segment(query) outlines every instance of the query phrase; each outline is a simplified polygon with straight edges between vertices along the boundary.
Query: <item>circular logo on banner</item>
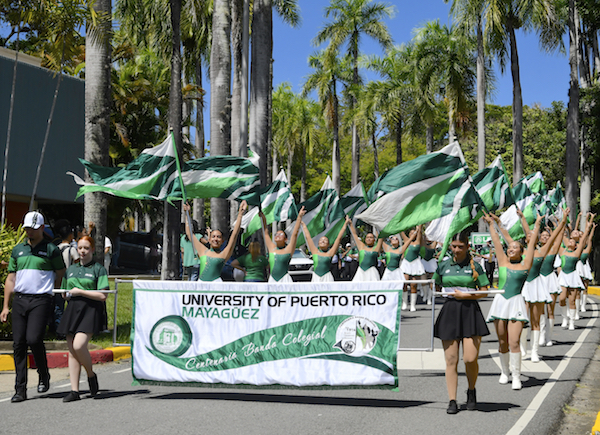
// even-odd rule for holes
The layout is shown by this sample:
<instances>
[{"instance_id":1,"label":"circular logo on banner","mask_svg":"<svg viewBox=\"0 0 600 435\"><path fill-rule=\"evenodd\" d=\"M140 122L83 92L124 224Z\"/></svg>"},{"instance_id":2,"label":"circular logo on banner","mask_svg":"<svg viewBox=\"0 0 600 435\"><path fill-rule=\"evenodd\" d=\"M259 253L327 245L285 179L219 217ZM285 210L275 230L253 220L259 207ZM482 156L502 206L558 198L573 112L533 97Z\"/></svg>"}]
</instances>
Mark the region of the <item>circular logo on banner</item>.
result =
<instances>
[{"instance_id":1,"label":"circular logo on banner","mask_svg":"<svg viewBox=\"0 0 600 435\"><path fill-rule=\"evenodd\" d=\"M150 341L153 349L158 352L168 355L178 357L185 353L191 345L192 339L192 333L188 323L184 318L176 315L169 315L159 320L153 327L150 334Z\"/></svg>"},{"instance_id":2,"label":"circular logo on banner","mask_svg":"<svg viewBox=\"0 0 600 435\"><path fill-rule=\"evenodd\" d=\"M379 328L370 320L364 317L354 316L343 321L339 326L336 333L336 343L333 347L341 349L346 354L358 357L369 353L375 346L379 332Z\"/></svg>"}]
</instances>

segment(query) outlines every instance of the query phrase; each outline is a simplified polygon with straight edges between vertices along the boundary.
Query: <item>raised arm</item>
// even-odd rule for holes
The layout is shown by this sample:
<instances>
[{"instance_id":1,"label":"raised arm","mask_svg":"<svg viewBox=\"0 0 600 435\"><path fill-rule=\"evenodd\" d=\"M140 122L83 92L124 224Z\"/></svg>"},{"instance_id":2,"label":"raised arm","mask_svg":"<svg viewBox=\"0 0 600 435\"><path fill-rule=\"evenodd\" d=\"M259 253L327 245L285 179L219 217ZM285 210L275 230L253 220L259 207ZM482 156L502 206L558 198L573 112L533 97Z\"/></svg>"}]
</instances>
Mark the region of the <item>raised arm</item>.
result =
<instances>
[{"instance_id":1,"label":"raised arm","mask_svg":"<svg viewBox=\"0 0 600 435\"><path fill-rule=\"evenodd\" d=\"M356 230L352 222L348 222L350 223L348 225L350 230L356 246L358 250L360 250L364 249L364 245L363 243L358 236L356 232Z\"/></svg>"},{"instance_id":2,"label":"raised arm","mask_svg":"<svg viewBox=\"0 0 600 435\"><path fill-rule=\"evenodd\" d=\"M575 255L576 257L580 257L586 244L585 242L587 239L591 231L593 224L592 220L595 215L590 214L588 219L586 221L586 226L584 234L580 239L580 243L579 243L577 248L575 251Z\"/></svg>"},{"instance_id":3,"label":"raised arm","mask_svg":"<svg viewBox=\"0 0 600 435\"><path fill-rule=\"evenodd\" d=\"M241 221L243 215L247 209L247 203L244 199L240 204L237 218L235 223L234 228L231 234L227 245L222 253L224 258L228 259L232 254L237 241L237 237L239 233L241 226Z\"/></svg>"},{"instance_id":4,"label":"raised arm","mask_svg":"<svg viewBox=\"0 0 600 435\"><path fill-rule=\"evenodd\" d=\"M413 242L416 237L416 232L413 237L407 237L400 249L400 255L403 255L406 250L411 243Z\"/></svg>"},{"instance_id":5,"label":"raised arm","mask_svg":"<svg viewBox=\"0 0 600 435\"><path fill-rule=\"evenodd\" d=\"M488 223L490 231L490 235L496 251L496 256L498 261L498 265L501 267L508 265L509 261L503 249L501 240L497 232L494 223L495 221L491 214L485 212L483 219Z\"/></svg>"},{"instance_id":6,"label":"raised arm","mask_svg":"<svg viewBox=\"0 0 600 435\"><path fill-rule=\"evenodd\" d=\"M261 224L263 233L263 237L267 249L267 253L274 251L276 247L271 238L269 235L268 228L266 220L266 218L261 209L259 212L259 216L261 220Z\"/></svg>"},{"instance_id":7,"label":"raised arm","mask_svg":"<svg viewBox=\"0 0 600 435\"><path fill-rule=\"evenodd\" d=\"M520 219L521 224L526 235L530 230L531 232L531 229L524 215L521 210L517 207L517 213Z\"/></svg>"},{"instance_id":8,"label":"raised arm","mask_svg":"<svg viewBox=\"0 0 600 435\"><path fill-rule=\"evenodd\" d=\"M187 217L186 215L185 224L185 228L186 234L188 238L192 243L195 250L200 257L206 254L207 248L193 235L189 226ZM191 209L190 204L186 203L182 205L184 210L188 215Z\"/></svg>"},{"instance_id":9,"label":"raised arm","mask_svg":"<svg viewBox=\"0 0 600 435\"><path fill-rule=\"evenodd\" d=\"M344 224L341 229L338 235L330 248L327 253L328 256L332 256L333 257L337 251L340 243L346 231L347 225L348 227L348 222L351 222L350 217L346 216Z\"/></svg>"},{"instance_id":10,"label":"raised arm","mask_svg":"<svg viewBox=\"0 0 600 435\"><path fill-rule=\"evenodd\" d=\"M311 235L305 223L301 221L301 225L302 229L305 239L306 243L308 246L311 253L311 254L316 255L318 254L318 247L315 245Z\"/></svg>"},{"instance_id":11,"label":"raised arm","mask_svg":"<svg viewBox=\"0 0 600 435\"><path fill-rule=\"evenodd\" d=\"M306 214L306 210L304 206L303 206L298 213L298 217L297 217L295 225L290 238L290 242L286 248L285 247L285 252L292 254L296 248L296 244L303 216Z\"/></svg>"},{"instance_id":12,"label":"raised arm","mask_svg":"<svg viewBox=\"0 0 600 435\"><path fill-rule=\"evenodd\" d=\"M523 263L527 270L529 270L533 264L537 242L538 237L541 224L542 217L538 214L536 220L534 228L529 241L525 255L525 258Z\"/></svg>"},{"instance_id":13,"label":"raised arm","mask_svg":"<svg viewBox=\"0 0 600 435\"><path fill-rule=\"evenodd\" d=\"M514 242L514 241L508 232L502 225L499 217L493 214L490 214L490 215L496 223L502 235L502 236L507 244Z\"/></svg>"},{"instance_id":14,"label":"raised arm","mask_svg":"<svg viewBox=\"0 0 600 435\"><path fill-rule=\"evenodd\" d=\"M540 253L545 257L548 253L552 251L554 247L554 244L563 230L567 220L568 216L568 207L563 215L563 218L556 228L551 234L551 236L547 243L540 249Z\"/></svg>"},{"instance_id":15,"label":"raised arm","mask_svg":"<svg viewBox=\"0 0 600 435\"><path fill-rule=\"evenodd\" d=\"M596 226L596 225L594 222L592 225L592 228L588 237L587 244L587 245L584 250L583 253L590 254L592 247L592 242Z\"/></svg>"}]
</instances>

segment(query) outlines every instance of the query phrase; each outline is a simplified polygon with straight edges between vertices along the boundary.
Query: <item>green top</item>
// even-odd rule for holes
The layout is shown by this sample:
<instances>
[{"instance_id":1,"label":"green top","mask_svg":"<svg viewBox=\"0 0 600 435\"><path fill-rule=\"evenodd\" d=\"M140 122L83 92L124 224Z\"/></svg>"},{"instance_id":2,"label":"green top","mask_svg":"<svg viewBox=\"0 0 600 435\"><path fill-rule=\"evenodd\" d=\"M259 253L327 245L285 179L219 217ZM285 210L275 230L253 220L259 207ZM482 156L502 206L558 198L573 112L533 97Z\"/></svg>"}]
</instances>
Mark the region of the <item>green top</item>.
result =
<instances>
[{"instance_id":1,"label":"green top","mask_svg":"<svg viewBox=\"0 0 600 435\"><path fill-rule=\"evenodd\" d=\"M65 268L63 258L59 249L56 245L45 240L41 240L37 245L32 247L29 243L25 242L17 245L13 248L9 262L8 269L8 273L16 273L16 280L14 288L14 293L37 294L51 294L54 287L55 271L61 270Z\"/></svg>"},{"instance_id":2,"label":"green top","mask_svg":"<svg viewBox=\"0 0 600 435\"><path fill-rule=\"evenodd\" d=\"M573 256L562 255L561 258L562 262L561 263L561 267L562 271L566 274L574 272L576 269L576 265L580 258Z\"/></svg>"},{"instance_id":3,"label":"green top","mask_svg":"<svg viewBox=\"0 0 600 435\"><path fill-rule=\"evenodd\" d=\"M587 260L589 256L589 254L587 253L582 253L580 259L584 264Z\"/></svg>"},{"instance_id":4,"label":"green top","mask_svg":"<svg viewBox=\"0 0 600 435\"><path fill-rule=\"evenodd\" d=\"M269 257L270 273L273 278L277 281L281 280L288 272L289 264L291 260L291 254L279 254L275 252L269 253Z\"/></svg>"},{"instance_id":5,"label":"green top","mask_svg":"<svg viewBox=\"0 0 600 435\"><path fill-rule=\"evenodd\" d=\"M324 276L329 272L331 267L332 257L315 254L312 255L314 266L313 270L316 275L320 277Z\"/></svg>"},{"instance_id":6,"label":"green top","mask_svg":"<svg viewBox=\"0 0 600 435\"><path fill-rule=\"evenodd\" d=\"M540 274L545 277L551 274L554 270L554 263L556 255L557 254L552 254L554 255L548 255L545 257L540 270Z\"/></svg>"},{"instance_id":7,"label":"green top","mask_svg":"<svg viewBox=\"0 0 600 435\"><path fill-rule=\"evenodd\" d=\"M400 263L401 259L401 254L393 253L395 252L391 252L387 251L389 252L385 252L386 264L386 268L391 271L393 271L399 268Z\"/></svg>"},{"instance_id":8,"label":"green top","mask_svg":"<svg viewBox=\"0 0 600 435\"><path fill-rule=\"evenodd\" d=\"M523 287L528 275L528 270L522 270L510 269L506 267L499 267L498 273L499 275L499 279L498 288L504 289L504 293L502 295L505 299L509 299L521 293Z\"/></svg>"},{"instance_id":9,"label":"green top","mask_svg":"<svg viewBox=\"0 0 600 435\"><path fill-rule=\"evenodd\" d=\"M428 261L434 258L436 250L432 248L425 247L424 252L425 253L421 253L422 258L426 261Z\"/></svg>"},{"instance_id":10,"label":"green top","mask_svg":"<svg viewBox=\"0 0 600 435\"><path fill-rule=\"evenodd\" d=\"M482 287L489 286L489 281L481 266L478 263L474 263L475 271L479 274L476 281L473 280L473 270L470 263L470 257L467 256L465 260L460 263L456 263L452 257L440 262L434 275L433 278L438 285L445 287L463 287L475 289Z\"/></svg>"},{"instance_id":11,"label":"green top","mask_svg":"<svg viewBox=\"0 0 600 435\"><path fill-rule=\"evenodd\" d=\"M194 249L193 245L191 240L188 240L186 235L182 235L180 239L180 246L183 253L183 260L182 267L190 267L194 266L199 265L199 260ZM200 234L195 234L195 236L199 241L201 237Z\"/></svg>"},{"instance_id":12,"label":"green top","mask_svg":"<svg viewBox=\"0 0 600 435\"><path fill-rule=\"evenodd\" d=\"M267 258L263 255L258 255L256 260L252 260L252 254L248 253L237 258L238 262L246 269L246 275L244 279L246 281L255 280L266 281L266 268L268 264Z\"/></svg>"},{"instance_id":13,"label":"green top","mask_svg":"<svg viewBox=\"0 0 600 435\"><path fill-rule=\"evenodd\" d=\"M109 289L109 285L108 276L105 268L100 264L94 261L92 261L85 265L78 263L71 265L67 270L61 284L61 289L70 290L74 288L78 288L84 290L105 290Z\"/></svg>"},{"instance_id":14,"label":"green top","mask_svg":"<svg viewBox=\"0 0 600 435\"><path fill-rule=\"evenodd\" d=\"M365 271L372 267L377 265L379 253L375 251L359 250L359 267Z\"/></svg>"},{"instance_id":15,"label":"green top","mask_svg":"<svg viewBox=\"0 0 600 435\"><path fill-rule=\"evenodd\" d=\"M200 271L199 280L207 282L214 281L220 277L223 266L226 261L224 258L217 257L213 257L205 255L200 257Z\"/></svg>"},{"instance_id":16,"label":"green top","mask_svg":"<svg viewBox=\"0 0 600 435\"><path fill-rule=\"evenodd\" d=\"M539 277L543 261L544 261L544 257L534 257L533 262L531 268L528 273L527 282L530 282Z\"/></svg>"},{"instance_id":17,"label":"green top","mask_svg":"<svg viewBox=\"0 0 600 435\"><path fill-rule=\"evenodd\" d=\"M420 249L420 245L412 245L412 244L407 247L404 257L407 261L411 262L419 258Z\"/></svg>"}]
</instances>

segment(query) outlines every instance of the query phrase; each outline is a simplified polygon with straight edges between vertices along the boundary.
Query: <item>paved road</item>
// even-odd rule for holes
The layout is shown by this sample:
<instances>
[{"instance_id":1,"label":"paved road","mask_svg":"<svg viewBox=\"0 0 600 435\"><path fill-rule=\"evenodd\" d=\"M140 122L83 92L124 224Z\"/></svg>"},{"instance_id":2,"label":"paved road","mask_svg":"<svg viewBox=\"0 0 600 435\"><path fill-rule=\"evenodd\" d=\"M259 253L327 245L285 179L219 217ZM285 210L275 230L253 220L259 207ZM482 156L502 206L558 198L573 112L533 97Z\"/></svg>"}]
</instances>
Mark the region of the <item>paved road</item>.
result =
<instances>
[{"instance_id":1,"label":"paved road","mask_svg":"<svg viewBox=\"0 0 600 435\"><path fill-rule=\"evenodd\" d=\"M372 389L318 390L270 389L218 389L132 385L130 360L96 366L100 381L101 395L96 399L85 398L79 402L64 404L61 399L70 390L66 372L53 371L53 383L49 393L40 396L29 389L30 400L20 404L9 404L11 391L0 391L0 433L75 433L84 430L88 433L158 434L169 433L268 434L413 434L417 433L494 434L545 434L556 433L562 412L583 372L596 350L600 337L598 325L599 308L594 302L592 311L583 314L574 332L555 327L556 346L540 350L544 362L534 364L525 359L523 366L523 389L519 392L498 384L497 340L494 333L483 340L480 361L480 375L477 386L479 412L463 411L453 416L446 415L447 397L444 378L444 365L440 342L436 339L434 352L402 351L399 355L399 390ZM431 312L422 304L416 313L404 313L401 334L401 348L416 348L429 346ZM459 404L463 406L466 400L466 378L462 375L459 379ZM484 301L482 307L485 314L491 301ZM2 372L1 377L14 375ZM461 362L458 370L465 370Z\"/></svg>"}]
</instances>

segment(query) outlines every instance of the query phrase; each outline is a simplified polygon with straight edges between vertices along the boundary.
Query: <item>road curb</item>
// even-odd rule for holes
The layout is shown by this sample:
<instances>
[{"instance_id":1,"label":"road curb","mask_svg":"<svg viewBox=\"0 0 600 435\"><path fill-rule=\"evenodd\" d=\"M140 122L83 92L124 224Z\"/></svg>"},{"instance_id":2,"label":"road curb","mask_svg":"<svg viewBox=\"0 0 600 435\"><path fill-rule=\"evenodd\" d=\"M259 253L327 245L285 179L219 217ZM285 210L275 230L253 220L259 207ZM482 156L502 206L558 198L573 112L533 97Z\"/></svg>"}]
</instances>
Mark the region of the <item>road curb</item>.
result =
<instances>
[{"instance_id":1,"label":"road curb","mask_svg":"<svg viewBox=\"0 0 600 435\"><path fill-rule=\"evenodd\" d=\"M124 346L122 347L113 347L105 349L95 350L90 351L93 364L104 363L129 358L131 357L131 350L130 346ZM64 351L59 351L55 352L47 352L48 368L59 368L68 367L68 357L69 353ZM2 354L4 355L0 355L0 371L14 371L15 368L13 355ZM36 366L32 355L28 355L28 368L36 368Z\"/></svg>"},{"instance_id":2,"label":"road curb","mask_svg":"<svg viewBox=\"0 0 600 435\"><path fill-rule=\"evenodd\" d=\"M588 294L592 294L595 295L600 296L600 287L590 286L588 288Z\"/></svg>"}]
</instances>

